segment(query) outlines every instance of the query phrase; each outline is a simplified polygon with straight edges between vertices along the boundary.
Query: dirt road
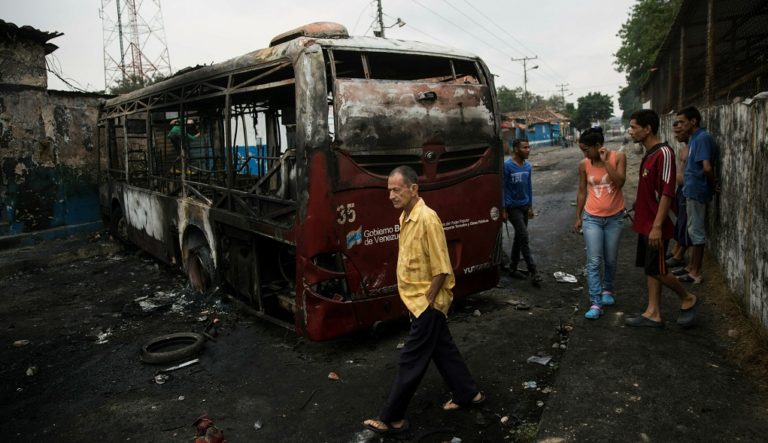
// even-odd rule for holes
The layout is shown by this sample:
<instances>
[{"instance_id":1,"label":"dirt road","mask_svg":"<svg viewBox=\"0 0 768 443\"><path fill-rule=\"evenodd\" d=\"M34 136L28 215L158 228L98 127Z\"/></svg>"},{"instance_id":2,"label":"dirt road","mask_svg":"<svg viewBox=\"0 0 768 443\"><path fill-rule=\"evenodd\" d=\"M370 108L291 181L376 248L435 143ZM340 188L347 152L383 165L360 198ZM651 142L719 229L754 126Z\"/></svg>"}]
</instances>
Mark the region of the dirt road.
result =
<instances>
[{"instance_id":1,"label":"dirt road","mask_svg":"<svg viewBox=\"0 0 768 443\"><path fill-rule=\"evenodd\" d=\"M6 441L62 442L67 441L191 441L194 419L207 412L230 442L379 441L370 431L362 431L361 420L377 413L395 375L398 347L407 332L407 322L391 324L374 333L361 334L326 343L313 343L297 337L294 333L245 314L218 295L206 298L191 296L181 275L137 251L122 250L112 254L17 273L4 281L0 303L0 333L2 337L0 383L2 434ZM528 282L503 278L498 288L456 302L450 321L452 332L471 369L489 399L481 409L446 413L438 407L449 395L436 370L430 368L408 411L412 429L399 438L405 441L442 442L457 437L465 441L522 441L534 437L567 343L569 324L587 301L582 288L583 241L571 232L579 148L533 150L536 219L531 220L532 249L546 280L538 290ZM138 349L148 339L163 334L184 331L202 332L214 317L222 321L215 341L208 341L198 363L169 373L170 378L159 385L154 378L158 367L141 363ZM579 277L578 284L556 283L551 273L561 270ZM548 364L528 363L530 356L552 357ZM92 246L109 240L91 238ZM339 380L328 379L331 372L338 374Z\"/></svg>"}]
</instances>

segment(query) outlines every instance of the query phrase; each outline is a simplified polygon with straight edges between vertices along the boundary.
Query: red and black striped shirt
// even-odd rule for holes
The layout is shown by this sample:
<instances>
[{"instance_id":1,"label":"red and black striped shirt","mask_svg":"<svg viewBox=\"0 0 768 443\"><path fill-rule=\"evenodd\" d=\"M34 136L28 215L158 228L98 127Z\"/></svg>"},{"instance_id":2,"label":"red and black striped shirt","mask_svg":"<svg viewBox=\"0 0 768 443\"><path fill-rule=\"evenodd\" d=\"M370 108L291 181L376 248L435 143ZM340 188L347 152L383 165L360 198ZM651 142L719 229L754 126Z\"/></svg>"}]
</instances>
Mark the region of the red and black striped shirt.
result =
<instances>
[{"instance_id":1,"label":"red and black striped shirt","mask_svg":"<svg viewBox=\"0 0 768 443\"><path fill-rule=\"evenodd\" d=\"M676 184L675 180L676 174L675 156L671 147L664 141L656 145L647 151L640 166L640 172L635 203L635 215L633 225L633 230L647 237L651 230L659 208L659 203L663 195L667 195L674 200L676 193ZM674 226L668 215L663 222L662 231L662 239L667 240L673 238ZM674 207L674 203L670 208Z\"/></svg>"}]
</instances>

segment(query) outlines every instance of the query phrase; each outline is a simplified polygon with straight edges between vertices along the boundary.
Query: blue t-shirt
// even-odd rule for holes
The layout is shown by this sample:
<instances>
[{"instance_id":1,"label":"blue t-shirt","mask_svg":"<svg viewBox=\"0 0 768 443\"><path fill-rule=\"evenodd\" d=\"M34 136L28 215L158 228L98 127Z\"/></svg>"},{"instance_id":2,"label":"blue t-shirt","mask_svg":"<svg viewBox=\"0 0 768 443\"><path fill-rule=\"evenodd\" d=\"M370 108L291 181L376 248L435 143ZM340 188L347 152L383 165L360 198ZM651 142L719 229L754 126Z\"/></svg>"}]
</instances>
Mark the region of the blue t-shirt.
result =
<instances>
[{"instance_id":1,"label":"blue t-shirt","mask_svg":"<svg viewBox=\"0 0 768 443\"><path fill-rule=\"evenodd\" d=\"M529 162L525 160L522 166L518 166L511 158L504 162L503 190L505 207L513 207L532 206L532 183L531 176L532 168Z\"/></svg>"},{"instance_id":2,"label":"blue t-shirt","mask_svg":"<svg viewBox=\"0 0 768 443\"><path fill-rule=\"evenodd\" d=\"M697 131L692 134L688 142L689 150L689 155L685 167L683 193L686 198L695 200L701 202L707 202L711 201L714 191L712 186L709 182L704 174L702 162L707 159L712 164L717 147L713 137L701 127Z\"/></svg>"}]
</instances>

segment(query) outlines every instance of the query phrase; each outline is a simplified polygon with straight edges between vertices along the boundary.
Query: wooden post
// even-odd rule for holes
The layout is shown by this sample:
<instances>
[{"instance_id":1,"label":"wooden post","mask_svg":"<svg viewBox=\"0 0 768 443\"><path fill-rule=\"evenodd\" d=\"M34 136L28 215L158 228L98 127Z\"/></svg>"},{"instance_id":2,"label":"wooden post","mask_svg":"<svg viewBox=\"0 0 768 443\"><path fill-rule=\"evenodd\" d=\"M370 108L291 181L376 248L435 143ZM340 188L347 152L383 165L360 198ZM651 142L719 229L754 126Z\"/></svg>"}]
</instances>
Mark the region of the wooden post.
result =
<instances>
[{"instance_id":1,"label":"wooden post","mask_svg":"<svg viewBox=\"0 0 768 443\"><path fill-rule=\"evenodd\" d=\"M706 106L709 107L712 105L714 96L715 80L715 71L714 67L715 63L715 54L714 50L715 40L714 0L708 0L707 9L707 18L706 57L705 94Z\"/></svg>"}]
</instances>

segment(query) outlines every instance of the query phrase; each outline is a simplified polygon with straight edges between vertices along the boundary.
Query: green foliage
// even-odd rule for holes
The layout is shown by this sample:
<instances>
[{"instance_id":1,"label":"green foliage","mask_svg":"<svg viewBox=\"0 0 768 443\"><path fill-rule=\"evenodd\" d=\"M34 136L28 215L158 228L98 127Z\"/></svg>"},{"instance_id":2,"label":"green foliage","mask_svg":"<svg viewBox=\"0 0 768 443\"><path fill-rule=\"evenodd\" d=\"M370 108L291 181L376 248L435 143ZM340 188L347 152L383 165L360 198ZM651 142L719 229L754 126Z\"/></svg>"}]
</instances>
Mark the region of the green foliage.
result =
<instances>
[{"instance_id":1,"label":"green foliage","mask_svg":"<svg viewBox=\"0 0 768 443\"><path fill-rule=\"evenodd\" d=\"M497 99L499 104L500 112L517 112L525 110L524 93L524 89L521 87L511 89L501 85L497 90ZM543 98L543 97L528 91L528 108L531 109L547 102Z\"/></svg>"},{"instance_id":2,"label":"green foliage","mask_svg":"<svg viewBox=\"0 0 768 443\"><path fill-rule=\"evenodd\" d=\"M639 109L640 97L639 93L643 84L648 78L657 53L667 34L674 18L683 0L637 0L631 11L627 20L622 26L617 35L621 40L621 46L615 54L615 66L618 72L625 72L628 86L621 91L619 97L620 105L624 115Z\"/></svg>"},{"instance_id":3,"label":"green foliage","mask_svg":"<svg viewBox=\"0 0 768 443\"><path fill-rule=\"evenodd\" d=\"M109 88L109 93L116 95L123 94L134 91L158 82L164 80L165 76L162 74L158 73L151 78L135 75L129 75L124 78L117 81L115 86Z\"/></svg>"},{"instance_id":4,"label":"green foliage","mask_svg":"<svg viewBox=\"0 0 768 443\"><path fill-rule=\"evenodd\" d=\"M607 119L612 116L613 108L611 96L597 92L593 92L577 99L578 106L576 113L573 119L573 124L577 129L582 130L591 127L593 122Z\"/></svg>"},{"instance_id":5,"label":"green foliage","mask_svg":"<svg viewBox=\"0 0 768 443\"><path fill-rule=\"evenodd\" d=\"M630 115L635 111L641 109L642 104L640 97L640 86L636 83L631 83L620 90L618 100L620 108L622 111L621 119L628 124Z\"/></svg>"}]
</instances>

